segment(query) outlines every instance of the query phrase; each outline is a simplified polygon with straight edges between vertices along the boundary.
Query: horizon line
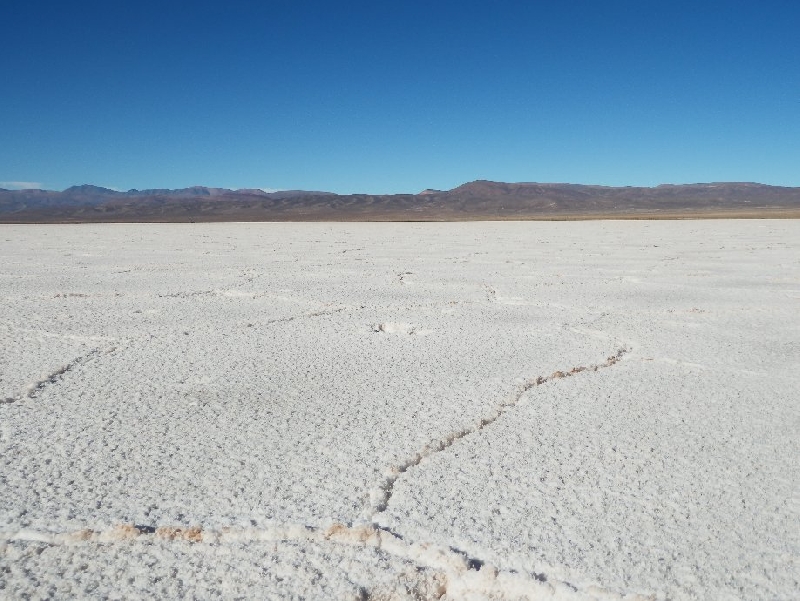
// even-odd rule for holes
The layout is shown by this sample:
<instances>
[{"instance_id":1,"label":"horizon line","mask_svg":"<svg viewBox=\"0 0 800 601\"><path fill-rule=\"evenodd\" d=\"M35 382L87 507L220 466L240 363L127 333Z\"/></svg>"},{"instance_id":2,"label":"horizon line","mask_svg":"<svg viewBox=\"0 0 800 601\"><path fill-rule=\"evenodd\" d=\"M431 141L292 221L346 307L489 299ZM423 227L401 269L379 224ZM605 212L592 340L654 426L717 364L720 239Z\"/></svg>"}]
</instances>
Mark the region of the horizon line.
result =
<instances>
[{"instance_id":1,"label":"horizon line","mask_svg":"<svg viewBox=\"0 0 800 601\"><path fill-rule=\"evenodd\" d=\"M615 185L578 183L562 181L507 181L483 179L474 179L448 189L443 189L428 187L416 192L400 192L378 193L358 191L354 192L332 192L327 190L297 187L289 188L256 187L248 186L233 188L203 185L192 185L178 188L160 187L134 188L124 189L87 183L75 184L62 189L48 188L38 182L0 181L0 190L8 192L49 192L62 193L72 189L87 187L100 189L119 194L129 194L133 192L164 191L174 192L194 189L221 190L232 192L258 191L268 194L283 192L300 192L334 194L339 196L358 195L383 196L406 195L421 195L427 193L446 193L467 185L482 183L506 185L572 186L599 188L632 188L653 189L661 187L737 185L748 185L781 188L796 188L800 187L780 184L771 184L754 181L717 181L695 182L664 182L653 185Z\"/></svg>"}]
</instances>

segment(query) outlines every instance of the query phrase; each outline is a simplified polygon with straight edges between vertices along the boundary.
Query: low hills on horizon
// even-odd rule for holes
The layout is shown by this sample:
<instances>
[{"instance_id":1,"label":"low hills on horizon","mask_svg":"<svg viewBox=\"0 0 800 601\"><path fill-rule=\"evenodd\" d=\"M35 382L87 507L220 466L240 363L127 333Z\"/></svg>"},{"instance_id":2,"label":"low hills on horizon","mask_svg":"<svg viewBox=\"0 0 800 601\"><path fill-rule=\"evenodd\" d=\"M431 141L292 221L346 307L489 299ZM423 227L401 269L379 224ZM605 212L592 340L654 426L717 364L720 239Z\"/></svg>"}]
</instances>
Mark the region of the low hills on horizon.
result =
<instances>
[{"instance_id":1,"label":"low hills on horizon","mask_svg":"<svg viewBox=\"0 0 800 601\"><path fill-rule=\"evenodd\" d=\"M340 194L318 191L290 190L269 192L258 189L231 189L196 186L180 189L157 189L118 191L86 184L59 191L33 189L21 190L0 190L0 223L153 222L274 221L437 221L631 218L637 219L738 217L800 217L800 188L730 182L691 184L664 184L653 187L616 187L593 185L552 183L507 183L477 180L446 191L428 189L416 194Z\"/></svg>"}]
</instances>

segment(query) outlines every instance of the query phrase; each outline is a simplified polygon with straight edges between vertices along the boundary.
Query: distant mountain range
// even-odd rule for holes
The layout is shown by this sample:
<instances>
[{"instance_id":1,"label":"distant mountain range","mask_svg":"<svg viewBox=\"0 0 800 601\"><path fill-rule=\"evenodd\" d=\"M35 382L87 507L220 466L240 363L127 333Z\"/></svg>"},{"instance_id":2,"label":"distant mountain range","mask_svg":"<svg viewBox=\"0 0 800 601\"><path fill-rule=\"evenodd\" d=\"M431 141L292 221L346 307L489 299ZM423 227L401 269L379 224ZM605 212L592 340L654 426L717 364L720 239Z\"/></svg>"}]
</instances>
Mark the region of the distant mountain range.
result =
<instances>
[{"instance_id":1,"label":"distant mountain range","mask_svg":"<svg viewBox=\"0 0 800 601\"><path fill-rule=\"evenodd\" d=\"M37 190L0 190L0 223L259 221L450 221L496 219L688 218L697 217L800 217L800 188L772 186L754 183L717 183L636 187L612 187L574 184L506 183L478 180L447 191L428 189L416 194L377 195L363 194L340 195L328 192L294 190L273 192L251 189L235 190L197 186L181 189L158 189L118 191L91 185L74 186L63 191Z\"/></svg>"}]
</instances>

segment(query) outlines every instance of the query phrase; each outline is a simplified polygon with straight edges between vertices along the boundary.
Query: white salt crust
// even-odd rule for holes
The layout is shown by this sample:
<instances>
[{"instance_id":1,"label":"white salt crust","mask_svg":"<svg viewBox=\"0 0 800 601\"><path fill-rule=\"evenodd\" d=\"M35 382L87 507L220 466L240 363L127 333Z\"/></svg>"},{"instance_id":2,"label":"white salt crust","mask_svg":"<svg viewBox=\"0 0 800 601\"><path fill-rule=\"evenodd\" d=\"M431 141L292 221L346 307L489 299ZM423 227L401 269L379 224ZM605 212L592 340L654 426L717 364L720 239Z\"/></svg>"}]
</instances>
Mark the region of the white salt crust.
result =
<instances>
[{"instance_id":1,"label":"white salt crust","mask_svg":"<svg viewBox=\"0 0 800 601\"><path fill-rule=\"evenodd\" d=\"M800 223L796 221L395 224L248 224L0 226L0 597L427 599L793 599L800 588L800 398Z\"/></svg>"}]
</instances>

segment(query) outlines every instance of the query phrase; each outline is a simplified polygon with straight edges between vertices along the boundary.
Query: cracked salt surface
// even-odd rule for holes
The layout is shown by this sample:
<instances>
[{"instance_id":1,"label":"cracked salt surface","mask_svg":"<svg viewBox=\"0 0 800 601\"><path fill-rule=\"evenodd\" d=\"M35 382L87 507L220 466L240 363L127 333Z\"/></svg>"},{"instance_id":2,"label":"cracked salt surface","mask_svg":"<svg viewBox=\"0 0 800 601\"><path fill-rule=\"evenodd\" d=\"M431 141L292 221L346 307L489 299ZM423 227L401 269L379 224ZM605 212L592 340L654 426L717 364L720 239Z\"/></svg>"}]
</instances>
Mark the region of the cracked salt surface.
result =
<instances>
[{"instance_id":1,"label":"cracked salt surface","mask_svg":"<svg viewBox=\"0 0 800 601\"><path fill-rule=\"evenodd\" d=\"M507 411L517 405L525 394L534 387L544 384L552 380L570 377L583 372L593 372L615 365L629 350L620 348L616 353L610 356L604 363L584 366L573 367L566 371L557 371L549 376L539 376L534 379L530 379L519 385L510 398L496 407L491 413L483 417L475 424L447 434L437 440L427 444L398 465L393 465L388 468L385 479L370 494L371 506L367 508L367 514L372 522L376 522L378 515L386 511L392 495L394 484L408 469L418 466L427 458L448 448L468 436L479 432L496 421Z\"/></svg>"},{"instance_id":2,"label":"cracked salt surface","mask_svg":"<svg viewBox=\"0 0 800 601\"><path fill-rule=\"evenodd\" d=\"M800 279L800 226L793 221L408 224L284 224L5 226L1 250L0 360L0 500L0 597L222 597L388 599L645 598L794 598L799 585L798 403L800 356L796 293Z\"/></svg>"}]
</instances>

